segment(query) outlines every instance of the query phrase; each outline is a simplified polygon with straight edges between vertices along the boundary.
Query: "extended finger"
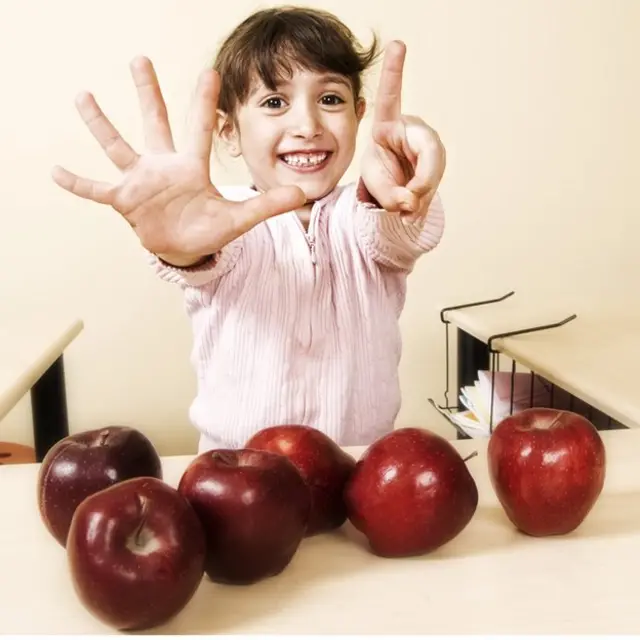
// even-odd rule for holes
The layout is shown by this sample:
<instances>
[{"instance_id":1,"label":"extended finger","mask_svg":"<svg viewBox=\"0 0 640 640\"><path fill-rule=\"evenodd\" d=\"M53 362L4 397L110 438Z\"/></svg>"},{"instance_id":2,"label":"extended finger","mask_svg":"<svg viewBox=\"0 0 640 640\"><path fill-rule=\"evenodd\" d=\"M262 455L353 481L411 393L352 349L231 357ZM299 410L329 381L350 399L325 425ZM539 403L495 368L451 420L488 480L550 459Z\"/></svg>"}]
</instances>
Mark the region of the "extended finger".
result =
<instances>
[{"instance_id":1,"label":"extended finger","mask_svg":"<svg viewBox=\"0 0 640 640\"><path fill-rule=\"evenodd\" d=\"M403 67L406 54L406 47L402 41L393 41L388 46L385 53L374 109L374 122L386 122L399 119L401 115L401 100Z\"/></svg>"},{"instance_id":2,"label":"extended finger","mask_svg":"<svg viewBox=\"0 0 640 640\"><path fill-rule=\"evenodd\" d=\"M150 60L143 56L134 59L131 63L131 71L137 91L142 114L145 141L148 149L153 152L166 152L175 150L165 102L159 84L155 70Z\"/></svg>"},{"instance_id":3,"label":"extended finger","mask_svg":"<svg viewBox=\"0 0 640 640\"><path fill-rule=\"evenodd\" d=\"M115 190L114 186L105 182L96 181L80 177L72 173L61 167L57 166L52 169L52 178L60 187L82 198L94 201L98 203L112 205Z\"/></svg>"},{"instance_id":4,"label":"extended finger","mask_svg":"<svg viewBox=\"0 0 640 640\"><path fill-rule=\"evenodd\" d=\"M92 134L104 150L109 158L119 169L124 171L136 161L138 156L130 146L122 137L100 108L92 94L88 93L81 93L76 100L76 107L82 118Z\"/></svg>"},{"instance_id":5,"label":"extended finger","mask_svg":"<svg viewBox=\"0 0 640 640\"><path fill-rule=\"evenodd\" d=\"M188 150L193 154L204 160L209 160L212 148L214 131L217 119L217 107L220 88L220 81L218 73L212 69L206 69L200 75L192 108L189 130L188 143Z\"/></svg>"}]
</instances>

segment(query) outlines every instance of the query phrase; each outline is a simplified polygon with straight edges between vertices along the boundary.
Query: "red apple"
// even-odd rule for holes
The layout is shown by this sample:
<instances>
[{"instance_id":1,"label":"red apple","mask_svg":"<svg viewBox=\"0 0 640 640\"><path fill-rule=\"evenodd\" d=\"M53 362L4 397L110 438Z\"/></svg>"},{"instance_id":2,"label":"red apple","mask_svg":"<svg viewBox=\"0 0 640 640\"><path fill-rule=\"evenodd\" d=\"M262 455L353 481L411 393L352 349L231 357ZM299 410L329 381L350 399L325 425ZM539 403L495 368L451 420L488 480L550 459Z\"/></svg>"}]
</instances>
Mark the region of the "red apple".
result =
<instances>
[{"instance_id":1,"label":"red apple","mask_svg":"<svg viewBox=\"0 0 640 640\"><path fill-rule=\"evenodd\" d=\"M203 577L206 548L202 526L190 505L176 490L159 479L147 477L126 480L89 496L78 506L73 517L67 541L67 556L74 588L81 602L97 618L117 630L140 630L155 627L167 621L181 611L193 597Z\"/></svg>"},{"instance_id":2,"label":"red apple","mask_svg":"<svg viewBox=\"0 0 640 640\"><path fill-rule=\"evenodd\" d=\"M346 486L345 495L349 519L367 538L372 552L382 557L396 557L421 555L435 550L458 536L472 519L478 505L478 492L476 484L463 459L449 441L427 430L416 428L401 428L381 437L366 450Z\"/></svg>"},{"instance_id":3,"label":"red apple","mask_svg":"<svg viewBox=\"0 0 640 640\"><path fill-rule=\"evenodd\" d=\"M280 573L288 566L304 537L310 510L309 489L297 469L286 457L267 451L242 449L238 450L214 450L202 453L194 459L185 471L177 489L190 503L202 522L207 542L207 555L205 570L209 578L216 582L235 584L249 584Z\"/></svg>"},{"instance_id":4,"label":"red apple","mask_svg":"<svg viewBox=\"0 0 640 640\"><path fill-rule=\"evenodd\" d=\"M511 522L521 531L532 536L564 535L576 529L584 520L596 502L604 486L606 462L604 444L595 426L587 419L573 412L548 408L531 408L519 412L502 420L494 429L489 441L487 454L490 478L498 499Z\"/></svg>"},{"instance_id":5,"label":"red apple","mask_svg":"<svg viewBox=\"0 0 640 640\"><path fill-rule=\"evenodd\" d=\"M162 468L159 456L149 439L138 430L127 427L111 426L70 435L58 442L49 450L40 466L37 485L39 511L44 524L55 539L64 547L74 511L83 499L101 490L124 480L144 476L162 478Z\"/></svg>"},{"instance_id":6,"label":"red apple","mask_svg":"<svg viewBox=\"0 0 640 640\"><path fill-rule=\"evenodd\" d=\"M283 425L265 428L254 435L246 444L245 448L267 450L287 456L298 469L310 488L312 505L307 532L307 536L339 528L346 520L346 510L343 493L345 484L355 467L355 459L340 448L332 439L317 429L308 426L294 425Z\"/></svg>"}]
</instances>

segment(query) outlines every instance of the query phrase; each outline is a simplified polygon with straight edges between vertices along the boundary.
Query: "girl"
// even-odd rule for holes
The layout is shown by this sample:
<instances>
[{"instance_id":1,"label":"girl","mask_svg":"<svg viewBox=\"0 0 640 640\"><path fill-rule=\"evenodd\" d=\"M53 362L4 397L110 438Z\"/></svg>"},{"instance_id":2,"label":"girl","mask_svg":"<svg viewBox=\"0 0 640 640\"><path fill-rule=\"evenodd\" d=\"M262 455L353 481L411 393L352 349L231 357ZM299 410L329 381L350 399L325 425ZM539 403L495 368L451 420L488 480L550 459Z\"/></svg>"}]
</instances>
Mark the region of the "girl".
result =
<instances>
[{"instance_id":1,"label":"girl","mask_svg":"<svg viewBox=\"0 0 640 640\"><path fill-rule=\"evenodd\" d=\"M329 13L306 8L281 7L258 11L239 25L222 44L213 69L204 70L199 80L186 149L175 150L164 102L152 64L147 58L134 59L131 68L142 110L147 153L140 155L125 142L89 93L78 96L77 107L88 128L123 175L118 185L81 178L58 166L52 172L57 184L75 195L111 206L133 227L159 276L182 287L194 334L193 363L197 376L197 393L189 418L201 433L199 450L240 447L260 428L278 424L307 424L320 429L341 445L367 445L392 429L400 406L398 367L402 349L398 320L404 304L407 277L419 256L436 247L444 229L444 215L436 192L445 170L445 152L437 134L422 119L401 113L401 90L405 45L393 41L386 49L373 117L372 135L360 166L360 177L353 185L338 185L354 156L358 128L365 111L361 77L377 57L377 42L364 51L346 26ZM210 182L210 158L214 135L232 155L243 157L252 181L251 186L225 189Z\"/></svg>"}]
</instances>

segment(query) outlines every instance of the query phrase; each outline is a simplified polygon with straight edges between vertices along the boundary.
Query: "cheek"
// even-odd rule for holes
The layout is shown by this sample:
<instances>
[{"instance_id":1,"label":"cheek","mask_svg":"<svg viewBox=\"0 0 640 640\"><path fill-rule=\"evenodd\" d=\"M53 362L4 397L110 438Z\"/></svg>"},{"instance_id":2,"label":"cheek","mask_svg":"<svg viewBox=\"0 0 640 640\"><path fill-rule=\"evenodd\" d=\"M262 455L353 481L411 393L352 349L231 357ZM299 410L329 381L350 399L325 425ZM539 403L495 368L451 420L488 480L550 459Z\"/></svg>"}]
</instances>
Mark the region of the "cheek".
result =
<instances>
[{"instance_id":1,"label":"cheek","mask_svg":"<svg viewBox=\"0 0 640 640\"><path fill-rule=\"evenodd\" d=\"M267 119L258 119L252 120L248 118L241 124L240 130L241 132L241 137L240 141L243 155L246 161L255 165L259 169L259 164L273 158L276 150L279 139L279 133L277 127Z\"/></svg>"},{"instance_id":2,"label":"cheek","mask_svg":"<svg viewBox=\"0 0 640 640\"><path fill-rule=\"evenodd\" d=\"M277 131L272 128L264 127L257 131L253 140L257 154L265 163L276 158L276 152L279 146L280 137Z\"/></svg>"},{"instance_id":3,"label":"cheek","mask_svg":"<svg viewBox=\"0 0 640 640\"><path fill-rule=\"evenodd\" d=\"M343 120L335 125L333 128L334 135L340 146L341 153L350 153L355 147L357 131L357 121L354 119L353 121L349 120Z\"/></svg>"}]
</instances>

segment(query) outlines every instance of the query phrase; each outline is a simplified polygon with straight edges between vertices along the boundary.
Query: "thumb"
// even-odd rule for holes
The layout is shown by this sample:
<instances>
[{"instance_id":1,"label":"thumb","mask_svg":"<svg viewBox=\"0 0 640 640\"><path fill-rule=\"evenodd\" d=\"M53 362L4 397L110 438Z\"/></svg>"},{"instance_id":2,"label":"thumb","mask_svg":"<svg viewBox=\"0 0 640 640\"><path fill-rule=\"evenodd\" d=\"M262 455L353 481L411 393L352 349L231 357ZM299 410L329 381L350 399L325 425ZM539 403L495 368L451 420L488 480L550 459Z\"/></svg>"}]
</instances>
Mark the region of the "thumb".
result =
<instances>
[{"instance_id":1,"label":"thumb","mask_svg":"<svg viewBox=\"0 0 640 640\"><path fill-rule=\"evenodd\" d=\"M291 186L285 186L272 189L260 195L249 199L241 203L238 214L249 226L253 226L267 219L293 210L304 205L306 201L306 197L303 191L299 187Z\"/></svg>"}]
</instances>

